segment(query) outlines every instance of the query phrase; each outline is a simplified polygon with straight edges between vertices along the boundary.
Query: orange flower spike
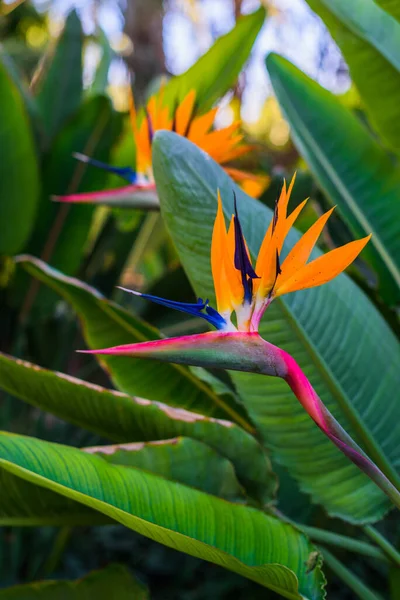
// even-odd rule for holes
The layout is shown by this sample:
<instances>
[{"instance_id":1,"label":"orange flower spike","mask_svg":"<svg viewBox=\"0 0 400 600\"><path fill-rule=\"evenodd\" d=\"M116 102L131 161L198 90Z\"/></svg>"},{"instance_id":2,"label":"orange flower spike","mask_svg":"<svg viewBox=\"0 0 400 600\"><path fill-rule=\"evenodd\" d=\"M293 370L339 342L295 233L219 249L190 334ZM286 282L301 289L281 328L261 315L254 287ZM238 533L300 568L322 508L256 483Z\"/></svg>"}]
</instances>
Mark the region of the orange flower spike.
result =
<instances>
[{"instance_id":1,"label":"orange flower spike","mask_svg":"<svg viewBox=\"0 0 400 600\"><path fill-rule=\"evenodd\" d=\"M196 115L196 90L190 90L179 104L171 111L169 104L164 104L164 85L156 92L138 114L135 105L131 89L129 93L130 117L136 148L136 165L132 167L116 167L82 155L78 155L80 160L118 175L131 185L110 191L114 199L145 190L155 190L155 184L152 166L152 145L154 133L160 129L174 131L178 134L186 137L207 153L222 166L231 161L251 151L252 147L243 143L243 137L238 131L240 127L240 121L236 121L229 126L218 130L212 129L218 108L213 108L204 114ZM249 193L253 195L260 195L270 179L265 177L257 179L246 173L233 169L232 174L235 180L244 185ZM57 198L61 201L72 202L78 202L82 196L75 194ZM104 202L105 196L94 193L89 196L85 193L85 198L94 203L100 200Z\"/></svg>"},{"instance_id":2,"label":"orange flower spike","mask_svg":"<svg viewBox=\"0 0 400 600\"><path fill-rule=\"evenodd\" d=\"M269 292L274 284L276 279L277 263L277 254L280 250L277 245L277 229L279 220L285 218L281 210L282 206L287 206L286 198L287 196L286 181L284 181L280 196L276 203L273 217L267 230L260 248L256 264L256 271L260 276L260 280L255 282L255 289L258 293L258 296L264 298Z\"/></svg>"},{"instance_id":3,"label":"orange flower spike","mask_svg":"<svg viewBox=\"0 0 400 600\"><path fill-rule=\"evenodd\" d=\"M395 505L400 508L400 491L348 434L326 407L293 357L282 349L269 343L258 334L258 326L264 310L275 297L284 293L321 285L342 272L357 256L369 240L370 236L349 243L326 254L307 264L307 260L321 231L332 211L328 211L308 231L293 248L285 262L290 276L279 288L280 269L276 269L276 279L266 298L264 307L259 305L259 291L254 295L254 284L259 278L252 266L242 229L235 194L234 199L234 215L230 234L226 229L220 194L218 192L218 203L211 244L211 263L218 304L218 311L200 298L195 302L189 303L170 300L131 290L124 290L159 304L205 320L218 331L141 342L83 351L92 354L114 356L127 356L208 368L213 367L277 377L286 381L305 410L328 439L380 488ZM287 207L290 191L284 186L271 227L265 236L274 250L281 248L287 227ZM230 319L232 292L236 278L231 277L229 265L239 273L242 287L240 305L235 306L237 329ZM235 239L232 244L232 231Z\"/></svg>"},{"instance_id":4,"label":"orange flower spike","mask_svg":"<svg viewBox=\"0 0 400 600\"><path fill-rule=\"evenodd\" d=\"M281 284L278 284L273 297L277 297L287 293L310 288L322 285L330 281L345 270L357 257L370 240L372 233L364 238L350 242L325 254L306 264L299 271L295 273Z\"/></svg>"},{"instance_id":5,"label":"orange flower spike","mask_svg":"<svg viewBox=\"0 0 400 600\"><path fill-rule=\"evenodd\" d=\"M196 94L195 90L191 90L185 97L182 101L177 108L175 112L175 129L176 133L183 136L187 136L191 120L195 106Z\"/></svg>"},{"instance_id":6,"label":"orange flower spike","mask_svg":"<svg viewBox=\"0 0 400 600\"><path fill-rule=\"evenodd\" d=\"M190 126L187 136L188 139L194 143L200 146L202 141L209 135L209 131L213 125L218 108L217 107L212 109L206 113L198 117L194 118Z\"/></svg>"},{"instance_id":7,"label":"orange flower spike","mask_svg":"<svg viewBox=\"0 0 400 600\"><path fill-rule=\"evenodd\" d=\"M232 312L229 290L226 285L224 270L224 257L227 247L227 235L220 194L218 190L218 202L217 213L214 224L211 245L211 266L216 298L217 306L218 311L222 314L228 311Z\"/></svg>"},{"instance_id":8,"label":"orange flower spike","mask_svg":"<svg viewBox=\"0 0 400 600\"><path fill-rule=\"evenodd\" d=\"M282 273L279 276L279 286L286 280L290 279L291 276L296 274L306 263L320 235L335 207L333 207L320 217L307 231L294 246L284 261L281 268Z\"/></svg>"}]
</instances>

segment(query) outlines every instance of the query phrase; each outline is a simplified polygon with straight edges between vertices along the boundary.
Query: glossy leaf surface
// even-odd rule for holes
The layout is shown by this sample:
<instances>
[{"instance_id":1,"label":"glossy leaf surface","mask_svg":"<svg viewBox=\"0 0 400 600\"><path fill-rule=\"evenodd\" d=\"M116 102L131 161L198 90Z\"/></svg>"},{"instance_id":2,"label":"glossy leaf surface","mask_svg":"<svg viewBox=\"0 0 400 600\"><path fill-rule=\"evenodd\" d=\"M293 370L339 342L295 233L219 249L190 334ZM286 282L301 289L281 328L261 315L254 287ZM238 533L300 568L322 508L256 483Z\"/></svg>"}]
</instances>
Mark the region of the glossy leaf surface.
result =
<instances>
[{"instance_id":1,"label":"glossy leaf surface","mask_svg":"<svg viewBox=\"0 0 400 600\"><path fill-rule=\"evenodd\" d=\"M350 74L360 93L364 104L372 123L392 148L398 152L400 151L400 109L398 99L400 92L400 23L373 0L354 0L350 3L345 0L307 0L309 5L323 20L340 49L350 69Z\"/></svg>"},{"instance_id":2,"label":"glossy leaf surface","mask_svg":"<svg viewBox=\"0 0 400 600\"><path fill-rule=\"evenodd\" d=\"M275 491L276 483L268 460L262 448L252 436L231 422L207 417L178 408L140 398L133 398L121 393L106 389L60 373L49 371L27 362L0 355L0 388L41 409L50 412L63 419L114 441L123 443L159 440L184 436L205 444L232 463L241 482L253 496L263 503L270 501ZM154 381L158 378L156 363Z\"/></svg>"},{"instance_id":3,"label":"glossy leaf surface","mask_svg":"<svg viewBox=\"0 0 400 600\"><path fill-rule=\"evenodd\" d=\"M197 92L196 99L196 105L200 112L205 112L233 86L244 64L248 58L256 38L263 24L265 17L265 11L263 7L253 13L240 17L235 27L225 35L219 38L214 44L188 71L170 80L165 88L165 100L172 105L182 100L192 88Z\"/></svg>"},{"instance_id":4,"label":"glossy leaf surface","mask_svg":"<svg viewBox=\"0 0 400 600\"><path fill-rule=\"evenodd\" d=\"M322 88L290 63L278 55L270 55L267 60L268 69L279 101L290 124L295 143L333 204L337 204L340 212L356 238L372 233L372 237L364 253L379 277L383 295L393 304L400 295L400 173L398 167L356 117L333 95Z\"/></svg>"},{"instance_id":5,"label":"glossy leaf surface","mask_svg":"<svg viewBox=\"0 0 400 600\"><path fill-rule=\"evenodd\" d=\"M110 600L110 598L118 598L118 600L149 600L148 591L144 585L135 579L127 568L116 564L108 566L105 570L93 572L77 581L41 581L23 585L19 585L0 591L0 600L55 600L92 600L94 596L98 600Z\"/></svg>"},{"instance_id":6,"label":"glossy leaf surface","mask_svg":"<svg viewBox=\"0 0 400 600\"><path fill-rule=\"evenodd\" d=\"M37 81L36 98L49 141L57 134L67 119L73 115L80 105L83 91L82 70L83 35L80 21L76 12L72 11L67 17L63 31L51 50L50 55L46 57L44 65Z\"/></svg>"},{"instance_id":7,"label":"glossy leaf surface","mask_svg":"<svg viewBox=\"0 0 400 600\"><path fill-rule=\"evenodd\" d=\"M348 277L343 274L327 285L286 296L273 302L263 320L260 332L265 339L289 352L299 364L326 405L339 421L376 461L385 460L395 474L399 461L399 449L393 423L399 419L399 405L396 398L400 365L400 353L397 341L373 305ZM231 373L251 418L258 427L266 444L271 448L276 459L287 468L316 502L322 503L330 513L355 522L378 520L390 506L379 489L352 465L319 431L282 380L251 374ZM230 217L233 208L232 183L222 169L187 141L167 132L157 134L153 151L156 178L164 217L183 264L196 291L213 300L214 296L209 257L212 229L216 211L216 190L220 188L226 217ZM272 216L270 210L235 187L241 221L251 254L255 256ZM287 239L291 246L299 237L294 230Z\"/></svg>"},{"instance_id":8,"label":"glossy leaf surface","mask_svg":"<svg viewBox=\"0 0 400 600\"><path fill-rule=\"evenodd\" d=\"M35 439L3 433L0 437L0 468L26 480L95 509L139 533L168 546L225 567L268 587L287 598L317 600L324 597L322 590L323 576L319 566L307 574L305 564L313 548L305 536L291 526L252 508L228 502L190 488L135 469L111 465L100 458L69 447L45 442Z\"/></svg>"},{"instance_id":9,"label":"glossy leaf surface","mask_svg":"<svg viewBox=\"0 0 400 600\"><path fill-rule=\"evenodd\" d=\"M0 144L1 148L0 177L0 254L7 254L11 255L22 250L34 225L37 204L39 193L39 178L37 158L29 119L25 109L23 98L3 63L0 60L0 93L2 114L0 122Z\"/></svg>"},{"instance_id":10,"label":"glossy leaf surface","mask_svg":"<svg viewBox=\"0 0 400 600\"><path fill-rule=\"evenodd\" d=\"M224 402L207 386L191 374L188 369L174 365L153 365L129 358L121 359L106 356L101 363L110 375L117 388L126 393L164 402L176 406L211 416L230 418L252 431L252 427L245 418L239 406ZM158 338L159 332L137 317L113 303L108 301L96 290L74 278L68 277L38 260L31 257L20 257L19 261L26 271L55 291L71 304L83 323L83 331L87 345L91 348L97 348Z\"/></svg>"}]
</instances>

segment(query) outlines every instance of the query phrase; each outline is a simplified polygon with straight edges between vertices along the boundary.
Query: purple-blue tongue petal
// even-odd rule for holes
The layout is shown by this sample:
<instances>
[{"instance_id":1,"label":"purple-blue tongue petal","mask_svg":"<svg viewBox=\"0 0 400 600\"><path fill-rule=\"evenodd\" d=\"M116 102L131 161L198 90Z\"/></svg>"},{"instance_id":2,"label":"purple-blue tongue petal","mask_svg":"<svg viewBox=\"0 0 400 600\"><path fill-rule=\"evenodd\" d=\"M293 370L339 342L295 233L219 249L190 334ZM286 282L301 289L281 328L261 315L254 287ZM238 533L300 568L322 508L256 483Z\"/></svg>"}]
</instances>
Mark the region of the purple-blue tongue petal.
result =
<instances>
[{"instance_id":1,"label":"purple-blue tongue petal","mask_svg":"<svg viewBox=\"0 0 400 600\"><path fill-rule=\"evenodd\" d=\"M252 279L256 279L260 277L255 272L251 264L247 251L245 241L238 214L236 195L234 191L234 208L235 214L234 218L235 236L235 247L234 264L235 268L241 272L242 282L244 289L244 297L246 301L251 302L252 296Z\"/></svg>"},{"instance_id":2,"label":"purple-blue tongue petal","mask_svg":"<svg viewBox=\"0 0 400 600\"><path fill-rule=\"evenodd\" d=\"M107 171L115 174L132 184L135 184L137 181L137 175L135 171L130 167L115 167L102 162L96 159L94 159L80 153L74 153L73 156L78 160Z\"/></svg>"},{"instance_id":3,"label":"purple-blue tongue petal","mask_svg":"<svg viewBox=\"0 0 400 600\"><path fill-rule=\"evenodd\" d=\"M144 298L169 308L193 315L204 319L218 329L223 329L227 324L225 320L216 310L209 307L208 300L204 301L200 298L198 299L197 303L188 303L175 301L162 298L148 294L138 292L120 287L118 288L122 290Z\"/></svg>"}]
</instances>

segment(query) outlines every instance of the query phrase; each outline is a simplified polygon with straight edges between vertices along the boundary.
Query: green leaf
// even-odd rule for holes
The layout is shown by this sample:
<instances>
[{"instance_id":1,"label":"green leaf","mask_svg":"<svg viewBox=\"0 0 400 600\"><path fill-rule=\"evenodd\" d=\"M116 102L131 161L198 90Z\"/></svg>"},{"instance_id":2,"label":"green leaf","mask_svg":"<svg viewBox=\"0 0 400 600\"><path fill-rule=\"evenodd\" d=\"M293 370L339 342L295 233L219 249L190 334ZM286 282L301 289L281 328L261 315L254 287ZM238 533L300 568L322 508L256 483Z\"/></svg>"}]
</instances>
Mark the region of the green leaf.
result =
<instances>
[{"instance_id":1,"label":"green leaf","mask_svg":"<svg viewBox=\"0 0 400 600\"><path fill-rule=\"evenodd\" d=\"M372 123L395 151L400 152L400 105L398 101L400 93L400 23L371 0L354 0L350 3L345 0L307 0L310 7L322 18L342 52L349 67L351 76L361 95L364 104Z\"/></svg>"},{"instance_id":2,"label":"green leaf","mask_svg":"<svg viewBox=\"0 0 400 600\"><path fill-rule=\"evenodd\" d=\"M65 420L117 442L151 441L185 436L206 444L233 464L238 478L251 495L264 504L270 501L274 494L276 485L269 461L260 445L255 438L233 423L208 417L141 398L133 398L121 393L106 389L63 374L43 369L36 365L0 354L0 387L9 393L43 410L48 411ZM154 387L154 382L166 378L161 366L156 364L151 379ZM179 383L175 376L175 393L178 397L178 390L184 389L184 382ZM175 397L170 397L169 402L174 405ZM137 375L141 366L146 367L146 363L140 363ZM173 366L170 371L174 375ZM99 319L104 321L104 315Z\"/></svg>"},{"instance_id":3,"label":"green leaf","mask_svg":"<svg viewBox=\"0 0 400 600\"><path fill-rule=\"evenodd\" d=\"M111 48L108 37L100 27L96 37L96 41L101 51L101 57L95 73L94 79L89 91L90 94L94 95L106 93L108 84L108 76L109 70L114 54L113 50Z\"/></svg>"},{"instance_id":4,"label":"green leaf","mask_svg":"<svg viewBox=\"0 0 400 600\"><path fill-rule=\"evenodd\" d=\"M95 598L99 600L108 600L113 597L119 600L148 600L149 596L148 591L144 585L134 578L128 569L122 565L114 564L100 571L95 571L76 581L42 581L16 586L0 591L0 600L55 600L91 600Z\"/></svg>"},{"instance_id":5,"label":"green leaf","mask_svg":"<svg viewBox=\"0 0 400 600\"><path fill-rule=\"evenodd\" d=\"M6 70L19 92L24 103L26 111L30 119L31 127L32 128L37 145L40 149L43 133L43 125L38 107L34 98L29 88L29 83L23 73L15 62L11 55L7 54L4 48L0 47L0 61Z\"/></svg>"},{"instance_id":6,"label":"green leaf","mask_svg":"<svg viewBox=\"0 0 400 600\"><path fill-rule=\"evenodd\" d=\"M39 191L39 177L37 159L30 125L21 96L4 65L0 60L0 93L2 112L0 127L1 158L0 163L0 254L13 254L22 250L34 225L36 209Z\"/></svg>"},{"instance_id":7,"label":"green leaf","mask_svg":"<svg viewBox=\"0 0 400 600\"><path fill-rule=\"evenodd\" d=\"M356 238L372 233L372 237L366 249L365 255L379 276L383 295L393 304L400 295L400 172L398 167L356 117L342 105L336 97L313 81L283 58L272 54L267 59L268 68L277 97L290 124L295 142L322 187L339 209Z\"/></svg>"},{"instance_id":8,"label":"green leaf","mask_svg":"<svg viewBox=\"0 0 400 600\"><path fill-rule=\"evenodd\" d=\"M253 431L240 406L224 402L203 383L193 376L187 368L175 365L162 365L146 364L135 359L127 358L122 360L114 357L106 357L100 361L109 373L117 388L129 394L136 395L208 415L233 419L248 430ZM83 323L83 331L87 345L92 349L157 338L161 336L158 331L112 302L107 301L98 291L74 278L67 277L39 260L31 257L20 257L19 261L26 271L58 293L71 304Z\"/></svg>"},{"instance_id":9,"label":"green leaf","mask_svg":"<svg viewBox=\"0 0 400 600\"><path fill-rule=\"evenodd\" d=\"M399 461L400 448L393 423L400 420L400 406L397 399L400 350L397 341L378 312L368 299L347 276L341 275L335 281L320 287L289 295L275 301L269 307L260 329L262 337L293 355L328 408L345 428L364 448L377 463L385 462L393 473ZM355 522L374 521L382 517L390 505L382 492L342 455L315 425L282 380L258 375L232 372L231 376L252 419L275 457L312 497L315 502L322 503L330 514ZM210 244L216 209L217 188L221 191L226 218L230 217L233 208L232 189L236 191L242 225L252 256L256 255L272 215L271 210L238 189L219 166L187 140L167 131L155 135L153 150L153 159L162 212L184 267L197 293L213 302L214 296L210 265ZM298 238L298 234L293 230L287 238L291 246Z\"/></svg>"},{"instance_id":10,"label":"green leaf","mask_svg":"<svg viewBox=\"0 0 400 600\"><path fill-rule=\"evenodd\" d=\"M165 100L172 105L182 100L190 90L195 89L197 93L196 104L200 112L205 112L233 86L244 64L248 58L254 43L265 19L265 11L262 7L253 13L239 18L235 27L225 35L220 37L210 49L186 72L170 80L165 87Z\"/></svg>"},{"instance_id":11,"label":"green leaf","mask_svg":"<svg viewBox=\"0 0 400 600\"><path fill-rule=\"evenodd\" d=\"M243 495L237 480L231 463L206 445L200 442L187 438L182 437L148 442L141 442L84 448L83 450L91 454L96 454L111 464L137 468L160 476L166 479L180 483L220 497L232 500L243 499Z\"/></svg>"},{"instance_id":12,"label":"green leaf","mask_svg":"<svg viewBox=\"0 0 400 600\"><path fill-rule=\"evenodd\" d=\"M68 525L72 526L87 525L96 525L109 523L110 519L91 509L73 500L63 497L52 491L44 489L33 483L28 482L5 470L0 469L0 486L2 491L0 499L0 526L57 526Z\"/></svg>"},{"instance_id":13,"label":"green leaf","mask_svg":"<svg viewBox=\"0 0 400 600\"><path fill-rule=\"evenodd\" d=\"M228 502L190 488L135 469L111 465L99 458L70 447L45 442L32 438L3 433L0 437L0 467L26 480L75 500L98 511L143 535L170 547L228 568L279 593L286 598L297 599L306 598L316 600L324 597L322 589L324 579L319 565L307 575L305 563L314 549L305 536L291 526L252 508Z\"/></svg>"},{"instance_id":14,"label":"green leaf","mask_svg":"<svg viewBox=\"0 0 400 600\"><path fill-rule=\"evenodd\" d=\"M400 5L397 0L375 0L376 4L380 5L384 10L393 16L399 21L400 21Z\"/></svg>"},{"instance_id":15,"label":"green leaf","mask_svg":"<svg viewBox=\"0 0 400 600\"><path fill-rule=\"evenodd\" d=\"M69 274L76 272L83 258L94 209L92 205L72 206L63 206L50 200L51 195L75 191L96 189L102 185L106 179L106 174L98 169L91 168L73 158L72 154L77 151L93 155L100 160L107 161L110 150L120 130L120 119L113 111L110 100L104 97L98 96L89 99L83 104L77 113L56 137L49 152L44 159L43 182L43 193L40 200L35 228L26 250L37 256L46 256L46 260ZM37 315L47 314L54 309L55 295L46 290L40 289L34 309ZM26 293L27 282L26 277L18 280L19 295Z\"/></svg>"},{"instance_id":16,"label":"green leaf","mask_svg":"<svg viewBox=\"0 0 400 600\"><path fill-rule=\"evenodd\" d=\"M37 83L37 103L42 116L46 132L50 141L58 133L68 118L74 114L81 104L83 87L82 78L82 65L83 35L80 20L75 11L71 11L66 20L64 29L52 50L51 56L47 57L43 70Z\"/></svg>"}]
</instances>

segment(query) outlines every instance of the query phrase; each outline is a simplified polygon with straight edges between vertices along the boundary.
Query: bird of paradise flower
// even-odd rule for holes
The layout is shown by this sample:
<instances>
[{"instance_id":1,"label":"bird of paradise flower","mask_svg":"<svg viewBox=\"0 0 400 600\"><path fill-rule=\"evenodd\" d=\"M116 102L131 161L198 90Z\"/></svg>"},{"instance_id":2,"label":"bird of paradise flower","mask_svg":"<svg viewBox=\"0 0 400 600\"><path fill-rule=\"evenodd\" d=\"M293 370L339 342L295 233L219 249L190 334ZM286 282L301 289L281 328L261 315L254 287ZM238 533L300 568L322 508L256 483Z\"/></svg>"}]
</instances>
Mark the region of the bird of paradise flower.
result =
<instances>
[{"instance_id":1,"label":"bird of paradise flower","mask_svg":"<svg viewBox=\"0 0 400 600\"><path fill-rule=\"evenodd\" d=\"M281 264L281 253L285 238L307 201L304 201L288 215L288 204L294 179L287 190L285 183L276 204L273 217L260 248L256 263L253 267L239 218L235 198L234 211L227 231L219 193L211 246L211 266L218 309L210 306L207 300L191 304L172 301L130 290L125 290L171 308L202 317L215 327L217 331L113 347L85 352L96 354L138 357L176 363L251 372L283 378L314 422L333 443L383 490L396 506L400 507L400 492L345 431L325 406L292 356L261 338L257 330L263 314L274 299L285 294L321 285L331 280L347 268L364 248L371 236L353 241L309 261L311 253L333 209L322 215L297 242ZM236 313L236 324L232 320L232 313Z\"/></svg>"},{"instance_id":2,"label":"bird of paradise flower","mask_svg":"<svg viewBox=\"0 0 400 600\"><path fill-rule=\"evenodd\" d=\"M53 197L58 201L67 202L105 203L111 200L116 204L133 195L151 193L154 197L155 185L152 166L152 143L155 132L161 130L172 131L187 138L207 153L224 168L227 173L251 196L258 197L269 183L269 177L265 175L257 175L229 166L230 162L252 151L252 146L242 142L244 135L240 133L241 121L236 119L230 126L219 129L212 129L218 108L214 107L204 114L199 115L196 105L196 90L191 90L172 112L164 102L164 88L152 96L143 110L137 114L132 93L130 97L130 120L136 148L136 167L115 167L79 153L73 154L77 159L117 175L128 182L128 186L109 190L74 194ZM153 206L149 204L147 208L156 207L157 203Z\"/></svg>"}]
</instances>

